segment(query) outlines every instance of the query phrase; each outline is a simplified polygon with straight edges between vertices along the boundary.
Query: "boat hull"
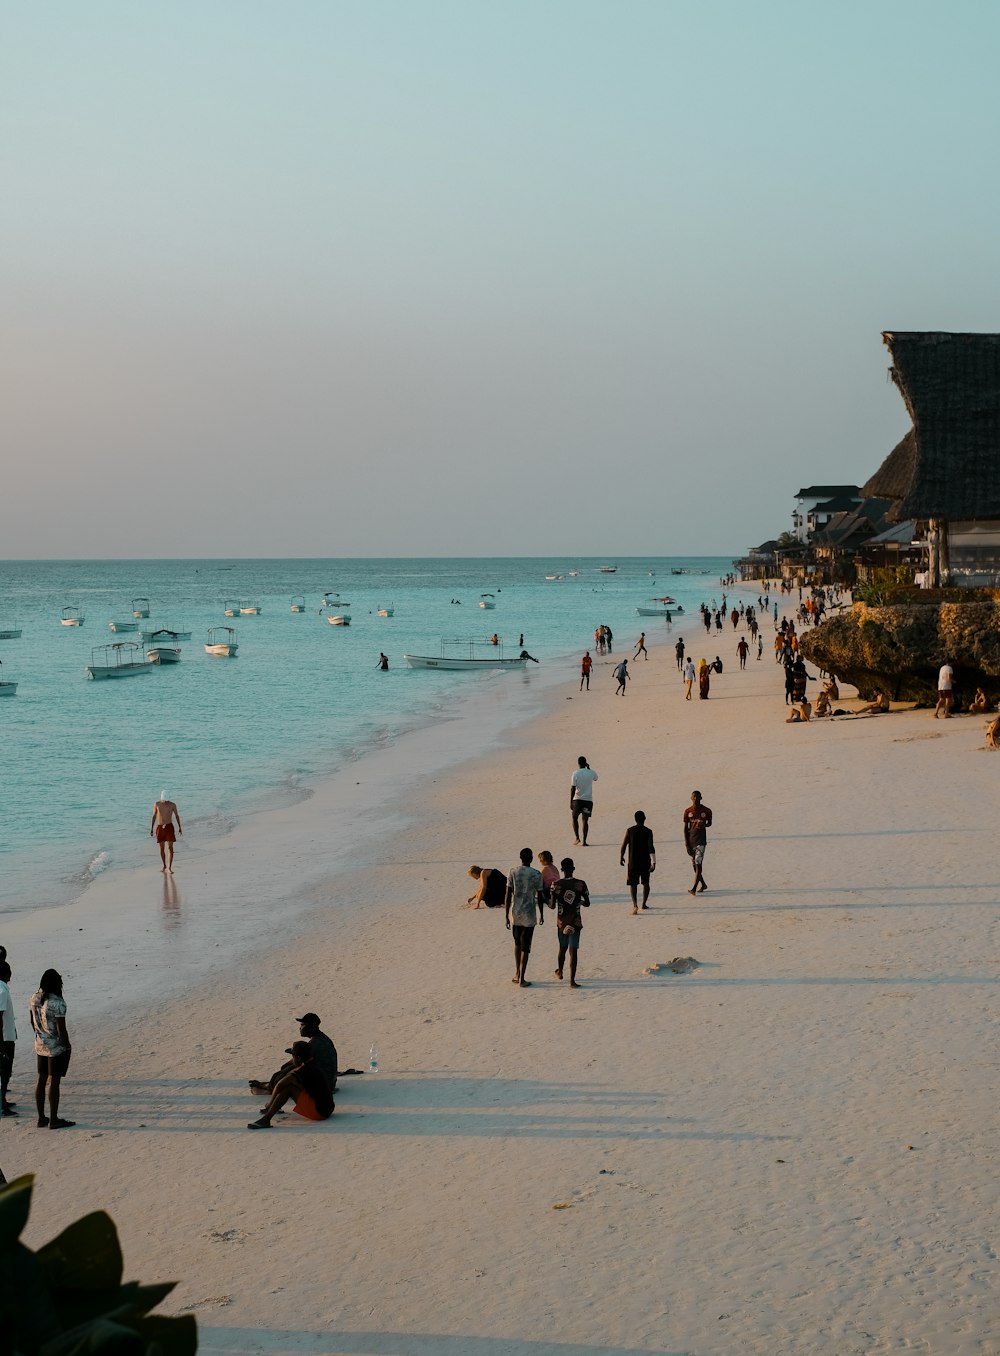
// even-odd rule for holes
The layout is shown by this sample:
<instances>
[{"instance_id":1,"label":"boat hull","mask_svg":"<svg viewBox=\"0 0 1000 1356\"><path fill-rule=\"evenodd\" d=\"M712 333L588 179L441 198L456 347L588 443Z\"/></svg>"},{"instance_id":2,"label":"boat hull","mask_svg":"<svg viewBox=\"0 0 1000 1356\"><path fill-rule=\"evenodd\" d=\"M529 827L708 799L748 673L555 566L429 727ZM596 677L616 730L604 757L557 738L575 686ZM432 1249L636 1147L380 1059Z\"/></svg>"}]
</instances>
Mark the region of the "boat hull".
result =
<instances>
[{"instance_id":1,"label":"boat hull","mask_svg":"<svg viewBox=\"0 0 1000 1356\"><path fill-rule=\"evenodd\" d=\"M474 671L490 669L499 669L524 668L528 661L520 658L495 658L473 659L454 657L434 657L404 654L404 661L412 668L438 669L454 671Z\"/></svg>"},{"instance_id":2,"label":"boat hull","mask_svg":"<svg viewBox=\"0 0 1000 1356\"><path fill-rule=\"evenodd\" d=\"M168 628L158 628L154 630L143 630L141 634L142 642L147 645L157 645L161 639L164 644L171 645L178 641L189 641L192 635L191 631L175 630Z\"/></svg>"},{"instance_id":3,"label":"boat hull","mask_svg":"<svg viewBox=\"0 0 1000 1356\"><path fill-rule=\"evenodd\" d=\"M0 640L20 639L22 635L22 629L8 629L6 630L0 630Z\"/></svg>"},{"instance_id":4,"label":"boat hull","mask_svg":"<svg viewBox=\"0 0 1000 1356\"><path fill-rule=\"evenodd\" d=\"M107 680L146 675L152 670L149 662L135 664L109 667L97 666L86 666L86 672L92 680Z\"/></svg>"},{"instance_id":5,"label":"boat hull","mask_svg":"<svg viewBox=\"0 0 1000 1356\"><path fill-rule=\"evenodd\" d=\"M126 622L117 622L113 621L108 624L109 630L116 633L122 632L124 633L138 631L138 624L136 621Z\"/></svg>"},{"instance_id":6,"label":"boat hull","mask_svg":"<svg viewBox=\"0 0 1000 1356\"><path fill-rule=\"evenodd\" d=\"M148 662L155 664L170 664L179 663L181 652L180 647L158 646L149 648L146 652Z\"/></svg>"},{"instance_id":7,"label":"boat hull","mask_svg":"<svg viewBox=\"0 0 1000 1356\"><path fill-rule=\"evenodd\" d=\"M330 615L326 618L329 624L335 626L349 626L351 622L351 617L346 614L338 614L336 615Z\"/></svg>"},{"instance_id":8,"label":"boat hull","mask_svg":"<svg viewBox=\"0 0 1000 1356\"><path fill-rule=\"evenodd\" d=\"M72 618L60 618L62 626L72 626L77 627L82 625L84 621L84 617L76 617Z\"/></svg>"},{"instance_id":9,"label":"boat hull","mask_svg":"<svg viewBox=\"0 0 1000 1356\"><path fill-rule=\"evenodd\" d=\"M15 681L5 681L0 683L0 697L7 696L12 696L16 694L18 683Z\"/></svg>"},{"instance_id":10,"label":"boat hull","mask_svg":"<svg viewBox=\"0 0 1000 1356\"><path fill-rule=\"evenodd\" d=\"M204 648L207 654L217 657L235 657L238 649L238 645L214 644L206 644Z\"/></svg>"},{"instance_id":11,"label":"boat hull","mask_svg":"<svg viewBox=\"0 0 1000 1356\"><path fill-rule=\"evenodd\" d=\"M670 618L677 609L664 607L660 608L652 608L636 607L636 614L643 617L653 617Z\"/></svg>"}]
</instances>

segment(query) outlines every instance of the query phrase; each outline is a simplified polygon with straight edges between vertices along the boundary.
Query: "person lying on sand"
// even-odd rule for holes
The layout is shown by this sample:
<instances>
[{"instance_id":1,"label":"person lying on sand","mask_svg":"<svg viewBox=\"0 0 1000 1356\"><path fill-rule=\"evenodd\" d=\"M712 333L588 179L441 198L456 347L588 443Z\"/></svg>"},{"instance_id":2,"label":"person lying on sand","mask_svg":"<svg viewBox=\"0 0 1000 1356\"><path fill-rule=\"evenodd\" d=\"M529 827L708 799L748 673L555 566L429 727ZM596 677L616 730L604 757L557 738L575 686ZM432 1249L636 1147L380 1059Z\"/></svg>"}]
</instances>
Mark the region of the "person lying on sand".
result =
<instances>
[{"instance_id":1,"label":"person lying on sand","mask_svg":"<svg viewBox=\"0 0 1000 1356\"><path fill-rule=\"evenodd\" d=\"M335 1109L335 1104L327 1081L316 1065L307 1042L298 1040L286 1051L292 1055L292 1068L277 1082L270 1100L257 1121L249 1122L247 1128L256 1129L271 1128L271 1121L289 1100L294 1100L296 1112L304 1118L317 1121L328 1119Z\"/></svg>"},{"instance_id":2,"label":"person lying on sand","mask_svg":"<svg viewBox=\"0 0 1000 1356\"><path fill-rule=\"evenodd\" d=\"M785 722L786 723L809 722L812 714L812 709L811 705L805 697L795 706L793 706Z\"/></svg>"}]
</instances>

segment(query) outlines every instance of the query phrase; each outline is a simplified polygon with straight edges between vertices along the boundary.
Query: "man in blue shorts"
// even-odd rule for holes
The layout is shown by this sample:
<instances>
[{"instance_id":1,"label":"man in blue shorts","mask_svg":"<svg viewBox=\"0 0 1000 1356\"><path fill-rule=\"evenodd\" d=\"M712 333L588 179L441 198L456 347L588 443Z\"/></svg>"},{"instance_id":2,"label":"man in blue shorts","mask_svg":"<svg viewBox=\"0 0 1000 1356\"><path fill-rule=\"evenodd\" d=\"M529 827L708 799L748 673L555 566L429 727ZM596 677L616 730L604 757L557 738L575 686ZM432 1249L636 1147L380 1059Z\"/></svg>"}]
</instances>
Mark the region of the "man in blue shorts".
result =
<instances>
[{"instance_id":1,"label":"man in blue shorts","mask_svg":"<svg viewBox=\"0 0 1000 1356\"><path fill-rule=\"evenodd\" d=\"M565 858L560 864L564 877L551 887L549 906L557 910L557 927L559 950L555 976L562 980L567 951L570 958L570 988L581 987L576 981L579 941L582 928L581 907L589 907L590 903L588 887L585 882L574 877L575 864L571 858Z\"/></svg>"}]
</instances>

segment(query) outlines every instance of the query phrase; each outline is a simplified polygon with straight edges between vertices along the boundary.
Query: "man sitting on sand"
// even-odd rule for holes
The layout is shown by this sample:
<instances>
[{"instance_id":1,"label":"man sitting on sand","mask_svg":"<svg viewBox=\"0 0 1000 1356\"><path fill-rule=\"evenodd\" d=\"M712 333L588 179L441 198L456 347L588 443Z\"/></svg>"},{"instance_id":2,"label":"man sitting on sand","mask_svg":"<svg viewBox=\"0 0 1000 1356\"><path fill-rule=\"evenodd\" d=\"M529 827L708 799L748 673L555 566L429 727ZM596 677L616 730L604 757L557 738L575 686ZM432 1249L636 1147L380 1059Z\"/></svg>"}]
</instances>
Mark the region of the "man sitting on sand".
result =
<instances>
[{"instance_id":1,"label":"man sitting on sand","mask_svg":"<svg viewBox=\"0 0 1000 1356\"><path fill-rule=\"evenodd\" d=\"M821 718L833 715L832 703L827 689L824 687L818 695L813 714L815 718Z\"/></svg>"},{"instance_id":2,"label":"man sitting on sand","mask_svg":"<svg viewBox=\"0 0 1000 1356\"><path fill-rule=\"evenodd\" d=\"M300 1029L300 1042L306 1045L316 1066L326 1080L331 1093L336 1090L338 1075L338 1055L333 1040L321 1029L321 1020L317 1014L310 1012L297 1019ZM249 1080L250 1091L256 1096L272 1096L280 1080L293 1069L292 1061L287 1061L270 1077L267 1083L257 1080Z\"/></svg>"},{"instance_id":3,"label":"man sitting on sand","mask_svg":"<svg viewBox=\"0 0 1000 1356\"><path fill-rule=\"evenodd\" d=\"M295 1101L295 1112L307 1119L317 1121L328 1119L333 1113L335 1105L328 1083L313 1059L308 1042L296 1041L286 1052L292 1055L291 1069L280 1078L267 1105L258 1120L248 1123L248 1128L255 1129L271 1128L272 1119L290 1099Z\"/></svg>"},{"instance_id":4,"label":"man sitting on sand","mask_svg":"<svg viewBox=\"0 0 1000 1356\"><path fill-rule=\"evenodd\" d=\"M793 706L786 719L786 723L810 722L812 713L812 708L807 698L803 698L797 705Z\"/></svg>"},{"instance_id":5,"label":"man sitting on sand","mask_svg":"<svg viewBox=\"0 0 1000 1356\"><path fill-rule=\"evenodd\" d=\"M967 709L973 713L986 713L991 712L994 708L994 704L986 695L982 687L977 687L975 697Z\"/></svg>"},{"instance_id":6,"label":"man sitting on sand","mask_svg":"<svg viewBox=\"0 0 1000 1356\"><path fill-rule=\"evenodd\" d=\"M860 714L878 714L885 713L890 711L890 703L887 695L880 690L876 689L873 701L861 709Z\"/></svg>"}]
</instances>

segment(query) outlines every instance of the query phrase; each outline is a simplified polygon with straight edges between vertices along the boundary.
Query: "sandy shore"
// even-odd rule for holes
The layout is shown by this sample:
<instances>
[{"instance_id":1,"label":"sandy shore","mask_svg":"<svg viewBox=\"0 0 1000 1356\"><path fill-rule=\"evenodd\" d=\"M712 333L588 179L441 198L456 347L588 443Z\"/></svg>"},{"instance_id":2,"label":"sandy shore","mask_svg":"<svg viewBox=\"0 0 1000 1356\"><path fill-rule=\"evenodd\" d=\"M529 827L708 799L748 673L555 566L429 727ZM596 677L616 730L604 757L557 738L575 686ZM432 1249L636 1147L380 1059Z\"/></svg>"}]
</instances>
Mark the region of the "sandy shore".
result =
<instances>
[{"instance_id":1,"label":"sandy shore","mask_svg":"<svg viewBox=\"0 0 1000 1356\"><path fill-rule=\"evenodd\" d=\"M129 1275L182 1281L169 1307L198 1314L204 1352L400 1353L408 1356L595 1356L600 1353L1000 1352L995 1103L998 888L993 856L996 769L974 718L935 723L928 712L785 726L782 677L768 654L740 673L731 632L694 651L727 661L708 702L684 702L670 641L653 647L621 700L602 660L587 694L572 677L549 693L544 715L512 730L483 757L475 719L461 717L470 760L454 768L416 735L394 764L359 763L355 789L325 788L304 808L255 822L259 883L246 899L227 899L218 870L178 866L179 917L169 923L159 872L143 873L119 947L64 966L76 1047L62 1107L78 1128L48 1136L28 1116L0 1127L3 1170L40 1174L28 1239L39 1243L85 1209L109 1207L121 1228ZM511 986L512 952L501 914L465 908L469 862L509 868L523 845L574 855L591 891L576 993L554 980L555 929L537 928L527 991ZM362 1064L373 1039L381 1050L380 1074L344 1080L333 1121L250 1134L245 1078L269 1073L307 1007L321 1013L345 1064ZM232 952L187 929L203 909L240 934L248 914L273 921L285 863L306 850L297 833L330 856L323 882L296 915L287 944ZM617 856L623 831L641 806L656 836L659 858L649 913L633 918ZM678 822L694 785L716 814L704 871L712 891L694 902ZM581 751L599 773L591 847L573 849L567 804L569 776ZM28 924L9 940L20 1012L40 954ZM116 980L131 960L147 978L149 999L115 1009ZM178 972L169 984L151 968L141 938L161 932ZM22 1024L14 1093L29 1113L30 1044ZM656 977L643 972L680 955L698 959L693 974Z\"/></svg>"}]
</instances>

